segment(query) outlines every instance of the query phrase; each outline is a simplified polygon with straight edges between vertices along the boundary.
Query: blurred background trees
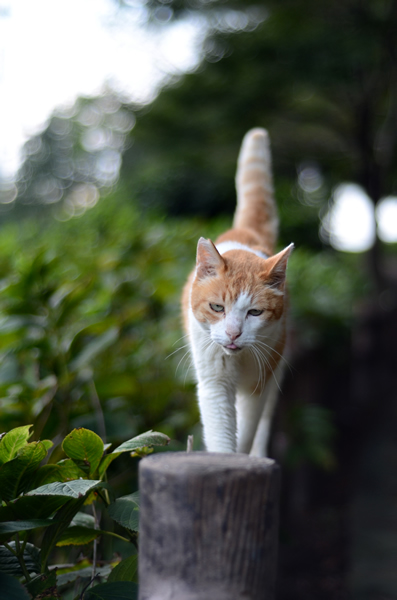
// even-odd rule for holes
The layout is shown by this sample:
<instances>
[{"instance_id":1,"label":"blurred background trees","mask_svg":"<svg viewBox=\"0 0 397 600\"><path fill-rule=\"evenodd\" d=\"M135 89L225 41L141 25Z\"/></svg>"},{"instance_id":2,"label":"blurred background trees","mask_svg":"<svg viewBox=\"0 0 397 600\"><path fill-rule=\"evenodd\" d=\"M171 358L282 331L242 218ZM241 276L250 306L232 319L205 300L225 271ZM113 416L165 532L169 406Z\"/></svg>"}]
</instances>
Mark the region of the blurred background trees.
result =
<instances>
[{"instance_id":1,"label":"blurred background trees","mask_svg":"<svg viewBox=\"0 0 397 600\"><path fill-rule=\"evenodd\" d=\"M179 322L179 292L194 261L196 239L201 235L213 237L229 225L235 202L234 179L236 160L242 137L251 126L267 127L272 141L275 187L281 222L280 245L297 244L290 264L291 314L290 366L274 429L272 453L284 467L280 598L348 598L349 591L367 589L360 560L348 553L364 520L354 525L348 515L361 489L360 479L353 478L386 421L392 422L391 410L395 384L396 272L395 245L385 245L378 236L365 254L344 254L331 247L329 219L335 186L349 181L360 185L375 206L396 192L396 58L397 2L387 0L305 1L150 0L136 3L119 1L121 14L143 4L146 8L149 28L165 27L175 20L202 19L204 30L200 64L194 72L170 78L151 105L132 104L109 88L99 97L79 98L73 106L56 110L43 130L29 139L15 182L3 181L0 186L1 246L0 349L1 429L34 422L36 434L59 438L76 426L88 426L110 441L121 441L151 427L171 435L176 450L184 447L186 436L194 430L199 441L198 415L186 349ZM386 575L364 598L376 600L397 592ZM346 522L351 535L347 542Z\"/></svg>"}]
</instances>

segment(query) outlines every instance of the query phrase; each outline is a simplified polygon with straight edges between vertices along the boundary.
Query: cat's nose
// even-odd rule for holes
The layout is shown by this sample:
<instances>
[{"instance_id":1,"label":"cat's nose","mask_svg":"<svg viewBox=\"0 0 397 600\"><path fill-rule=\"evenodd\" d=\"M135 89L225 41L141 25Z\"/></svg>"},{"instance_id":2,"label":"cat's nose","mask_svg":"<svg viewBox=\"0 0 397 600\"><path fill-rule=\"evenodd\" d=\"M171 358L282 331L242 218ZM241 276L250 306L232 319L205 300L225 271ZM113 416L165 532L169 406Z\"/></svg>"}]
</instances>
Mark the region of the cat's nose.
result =
<instances>
[{"instance_id":1,"label":"cat's nose","mask_svg":"<svg viewBox=\"0 0 397 600\"><path fill-rule=\"evenodd\" d=\"M226 333L233 343L238 337L240 337L242 332L230 332L226 331Z\"/></svg>"}]
</instances>

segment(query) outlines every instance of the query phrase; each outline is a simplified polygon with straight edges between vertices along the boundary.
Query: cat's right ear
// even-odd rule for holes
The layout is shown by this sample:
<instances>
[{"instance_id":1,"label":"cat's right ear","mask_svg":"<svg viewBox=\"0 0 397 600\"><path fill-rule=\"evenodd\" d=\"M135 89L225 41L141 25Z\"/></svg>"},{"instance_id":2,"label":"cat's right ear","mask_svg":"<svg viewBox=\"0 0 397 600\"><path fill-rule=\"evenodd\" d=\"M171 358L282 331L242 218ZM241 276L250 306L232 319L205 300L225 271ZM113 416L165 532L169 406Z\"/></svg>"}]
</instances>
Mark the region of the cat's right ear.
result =
<instances>
[{"instance_id":1,"label":"cat's right ear","mask_svg":"<svg viewBox=\"0 0 397 600\"><path fill-rule=\"evenodd\" d=\"M219 269L225 265L224 260L216 248L212 241L201 237L198 242L197 250L196 271L196 277L199 279L216 276L219 271Z\"/></svg>"}]
</instances>

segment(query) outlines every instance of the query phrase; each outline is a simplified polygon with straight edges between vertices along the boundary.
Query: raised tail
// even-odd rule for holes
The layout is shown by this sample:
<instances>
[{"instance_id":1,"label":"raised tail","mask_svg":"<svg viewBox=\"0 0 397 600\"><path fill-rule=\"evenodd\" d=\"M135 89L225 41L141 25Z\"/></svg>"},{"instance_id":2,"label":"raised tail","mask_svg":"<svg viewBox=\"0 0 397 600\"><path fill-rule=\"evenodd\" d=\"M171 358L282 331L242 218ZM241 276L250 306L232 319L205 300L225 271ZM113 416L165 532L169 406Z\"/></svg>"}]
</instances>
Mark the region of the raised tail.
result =
<instances>
[{"instance_id":1,"label":"raised tail","mask_svg":"<svg viewBox=\"0 0 397 600\"><path fill-rule=\"evenodd\" d=\"M265 245L273 251L278 236L278 219L276 207L273 196L273 190L271 166L271 156L269 138L266 129L256 128L251 130L245 135L239 155L236 175L237 205L233 226L237 228L251 229L259 234Z\"/></svg>"}]
</instances>

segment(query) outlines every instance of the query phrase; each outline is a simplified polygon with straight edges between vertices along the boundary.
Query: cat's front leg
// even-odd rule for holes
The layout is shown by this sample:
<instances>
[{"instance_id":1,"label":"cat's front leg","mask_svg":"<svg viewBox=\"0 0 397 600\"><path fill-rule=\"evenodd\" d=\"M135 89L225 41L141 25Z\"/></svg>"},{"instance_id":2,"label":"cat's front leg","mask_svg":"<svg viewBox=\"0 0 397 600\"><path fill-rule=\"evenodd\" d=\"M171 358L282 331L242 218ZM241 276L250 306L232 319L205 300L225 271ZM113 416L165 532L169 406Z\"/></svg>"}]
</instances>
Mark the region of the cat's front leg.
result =
<instances>
[{"instance_id":1,"label":"cat's front leg","mask_svg":"<svg viewBox=\"0 0 397 600\"><path fill-rule=\"evenodd\" d=\"M237 428L238 434L237 451L243 453L249 454L251 449L252 445L265 402L265 393L251 394L247 391L237 393Z\"/></svg>"},{"instance_id":2,"label":"cat's front leg","mask_svg":"<svg viewBox=\"0 0 397 600\"><path fill-rule=\"evenodd\" d=\"M190 319L191 348L197 381L198 400L203 428L203 436L207 451L225 453L236 452L237 438L236 408L235 406L237 370L234 358L226 356L224 350L212 340L207 329L201 326L191 314Z\"/></svg>"},{"instance_id":3,"label":"cat's front leg","mask_svg":"<svg viewBox=\"0 0 397 600\"><path fill-rule=\"evenodd\" d=\"M264 406L250 452L250 456L263 457L267 457L268 444L273 416L275 410L280 389L280 384L282 379L285 366L285 361L280 361L273 375L266 384L265 391L265 399Z\"/></svg>"},{"instance_id":4,"label":"cat's front leg","mask_svg":"<svg viewBox=\"0 0 397 600\"><path fill-rule=\"evenodd\" d=\"M198 383L198 398L203 428L204 439L207 450L213 452L220 452L227 453L236 451L236 420L235 397L235 390L233 384L229 381L221 382L202 378Z\"/></svg>"}]
</instances>

